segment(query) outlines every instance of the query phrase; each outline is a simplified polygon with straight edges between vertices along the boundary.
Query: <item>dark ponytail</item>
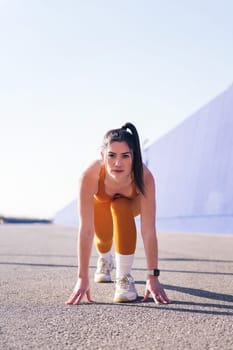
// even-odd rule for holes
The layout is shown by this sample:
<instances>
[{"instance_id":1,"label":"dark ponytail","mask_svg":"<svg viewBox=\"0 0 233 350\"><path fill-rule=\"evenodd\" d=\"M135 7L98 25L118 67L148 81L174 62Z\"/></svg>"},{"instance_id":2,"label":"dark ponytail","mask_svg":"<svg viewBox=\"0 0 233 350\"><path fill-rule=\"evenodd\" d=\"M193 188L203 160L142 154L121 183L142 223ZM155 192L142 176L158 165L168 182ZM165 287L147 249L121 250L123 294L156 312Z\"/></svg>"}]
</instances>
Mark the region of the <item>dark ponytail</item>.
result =
<instances>
[{"instance_id":1,"label":"dark ponytail","mask_svg":"<svg viewBox=\"0 0 233 350\"><path fill-rule=\"evenodd\" d=\"M108 131L105 135L102 149L106 149L107 145L113 142L126 142L128 146L133 152L133 166L134 180L141 193L145 195L145 190L143 174L143 165L141 152L139 136L136 127L131 123L127 122L127 123L123 125L120 129L113 129Z\"/></svg>"},{"instance_id":2,"label":"dark ponytail","mask_svg":"<svg viewBox=\"0 0 233 350\"><path fill-rule=\"evenodd\" d=\"M133 137L134 146L133 149L133 169L135 182L137 186L142 193L143 194L145 194L145 190L143 174L143 166L141 150L139 136L136 127L131 123L127 122L126 124L122 126L122 129L127 130L125 131L130 130L131 133Z\"/></svg>"}]
</instances>

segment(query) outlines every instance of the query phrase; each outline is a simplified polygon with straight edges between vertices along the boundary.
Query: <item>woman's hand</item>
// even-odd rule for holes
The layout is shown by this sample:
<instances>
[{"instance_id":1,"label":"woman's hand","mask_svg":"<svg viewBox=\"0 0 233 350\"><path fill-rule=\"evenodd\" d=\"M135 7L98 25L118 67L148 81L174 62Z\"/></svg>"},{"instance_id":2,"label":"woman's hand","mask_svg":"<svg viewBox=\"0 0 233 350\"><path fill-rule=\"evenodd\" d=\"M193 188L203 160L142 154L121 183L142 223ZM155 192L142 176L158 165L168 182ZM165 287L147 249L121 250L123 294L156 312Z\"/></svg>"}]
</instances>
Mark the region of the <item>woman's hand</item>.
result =
<instances>
[{"instance_id":1,"label":"woman's hand","mask_svg":"<svg viewBox=\"0 0 233 350\"><path fill-rule=\"evenodd\" d=\"M166 304L170 303L170 302L163 288L158 279L158 277L154 276L148 276L148 278L146 282L146 285L144 297L142 300L142 302L147 301L150 294L151 294L156 304Z\"/></svg>"},{"instance_id":2,"label":"woman's hand","mask_svg":"<svg viewBox=\"0 0 233 350\"><path fill-rule=\"evenodd\" d=\"M77 282L73 291L73 292L70 297L66 302L66 304L71 305L71 304L75 305L79 304L85 295L86 295L87 299L88 302L92 302L90 295L89 280L89 278L78 278Z\"/></svg>"}]
</instances>

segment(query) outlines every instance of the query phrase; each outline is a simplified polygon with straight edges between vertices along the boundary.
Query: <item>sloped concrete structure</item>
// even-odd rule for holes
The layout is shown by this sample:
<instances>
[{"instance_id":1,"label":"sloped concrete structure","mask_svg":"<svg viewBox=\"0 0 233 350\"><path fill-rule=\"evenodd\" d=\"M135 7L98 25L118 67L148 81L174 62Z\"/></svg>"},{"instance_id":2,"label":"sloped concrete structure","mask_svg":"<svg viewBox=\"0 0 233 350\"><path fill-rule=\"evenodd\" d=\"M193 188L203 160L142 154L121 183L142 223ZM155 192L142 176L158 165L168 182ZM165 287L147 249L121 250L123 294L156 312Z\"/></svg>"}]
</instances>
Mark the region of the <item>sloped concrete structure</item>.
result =
<instances>
[{"instance_id":1,"label":"sloped concrete structure","mask_svg":"<svg viewBox=\"0 0 233 350\"><path fill-rule=\"evenodd\" d=\"M74 200L58 212L56 214L54 218L53 223L61 225L76 226L77 226L78 222L77 200Z\"/></svg>"},{"instance_id":2,"label":"sloped concrete structure","mask_svg":"<svg viewBox=\"0 0 233 350\"><path fill-rule=\"evenodd\" d=\"M146 151L147 164L155 176L157 188L157 225L160 230L200 232L233 233L233 85L231 87L213 100L162 138L150 146Z\"/></svg>"},{"instance_id":3,"label":"sloped concrete structure","mask_svg":"<svg viewBox=\"0 0 233 350\"><path fill-rule=\"evenodd\" d=\"M231 87L218 96L206 105L144 151L144 160L156 178L157 202L157 230L196 232L227 233L233 233L233 85ZM77 225L77 205L75 200L55 215L54 223L73 225Z\"/></svg>"}]
</instances>

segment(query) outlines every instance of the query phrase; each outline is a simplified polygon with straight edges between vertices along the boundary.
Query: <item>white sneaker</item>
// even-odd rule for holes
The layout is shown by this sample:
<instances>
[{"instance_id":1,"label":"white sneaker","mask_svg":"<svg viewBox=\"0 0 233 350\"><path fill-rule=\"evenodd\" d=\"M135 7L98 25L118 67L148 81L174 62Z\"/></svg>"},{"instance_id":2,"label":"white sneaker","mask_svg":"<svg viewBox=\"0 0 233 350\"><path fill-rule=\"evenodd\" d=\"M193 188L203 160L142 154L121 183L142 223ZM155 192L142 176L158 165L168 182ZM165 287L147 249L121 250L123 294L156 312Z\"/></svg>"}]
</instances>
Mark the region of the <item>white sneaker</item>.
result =
<instances>
[{"instance_id":1,"label":"white sneaker","mask_svg":"<svg viewBox=\"0 0 233 350\"><path fill-rule=\"evenodd\" d=\"M137 292L135 286L133 277L129 274L128 274L124 276L116 279L115 285L115 289L114 302L119 303L124 302L133 301L137 299Z\"/></svg>"},{"instance_id":2,"label":"white sneaker","mask_svg":"<svg viewBox=\"0 0 233 350\"><path fill-rule=\"evenodd\" d=\"M111 277L110 273L113 268L113 261L109 262L105 259L103 257L99 257L97 263L97 268L95 273L94 280L96 283L109 282L111 282Z\"/></svg>"}]
</instances>

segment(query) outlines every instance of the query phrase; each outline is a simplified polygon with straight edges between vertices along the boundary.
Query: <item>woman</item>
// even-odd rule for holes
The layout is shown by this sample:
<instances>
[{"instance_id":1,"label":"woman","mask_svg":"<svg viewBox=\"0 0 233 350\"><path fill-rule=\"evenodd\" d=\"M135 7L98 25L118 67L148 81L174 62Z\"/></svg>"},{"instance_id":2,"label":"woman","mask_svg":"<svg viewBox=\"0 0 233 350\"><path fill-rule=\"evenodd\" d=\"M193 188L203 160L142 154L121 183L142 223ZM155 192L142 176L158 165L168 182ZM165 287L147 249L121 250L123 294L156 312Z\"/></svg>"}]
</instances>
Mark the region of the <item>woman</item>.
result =
<instances>
[{"instance_id":1,"label":"woman","mask_svg":"<svg viewBox=\"0 0 233 350\"><path fill-rule=\"evenodd\" d=\"M141 215L141 231L147 263L147 271L145 293L142 301L146 301L151 293L156 304L170 302L158 279L159 274L158 265L158 253L155 222L155 186L153 176L149 170L142 162L139 137L135 126L127 122L122 128L110 130L105 134L101 155L101 160L94 161L83 173L80 180L78 200L79 206L78 265L78 279L72 294L66 304L78 304L86 294L87 301L91 302L89 282L89 262L92 248L93 238L99 255L95 277L95 282L111 282L111 272L113 265L111 250L113 243L115 248L116 277L114 302L125 302L137 300L137 293L131 273L136 245L136 229L134 216Z\"/></svg>"}]
</instances>

